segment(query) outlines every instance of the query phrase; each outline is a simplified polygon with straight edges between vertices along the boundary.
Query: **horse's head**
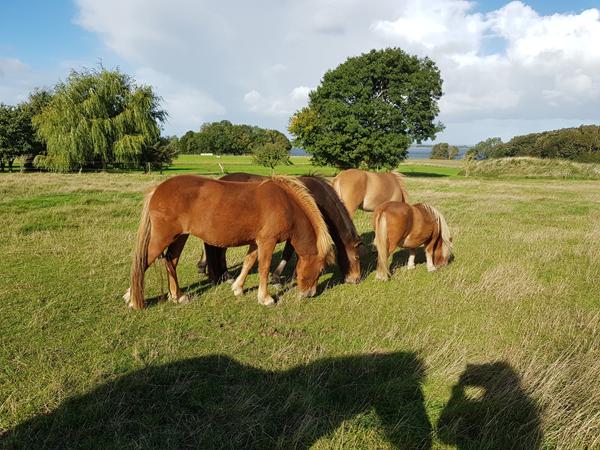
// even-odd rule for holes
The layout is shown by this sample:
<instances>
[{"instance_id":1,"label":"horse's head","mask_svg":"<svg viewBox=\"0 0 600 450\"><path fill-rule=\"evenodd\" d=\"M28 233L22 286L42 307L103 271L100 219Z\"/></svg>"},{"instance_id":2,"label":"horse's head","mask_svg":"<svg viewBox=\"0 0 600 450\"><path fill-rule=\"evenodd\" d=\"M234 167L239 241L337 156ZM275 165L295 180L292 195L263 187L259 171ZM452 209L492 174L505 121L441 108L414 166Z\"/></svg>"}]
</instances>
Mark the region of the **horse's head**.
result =
<instances>
[{"instance_id":1,"label":"horse's head","mask_svg":"<svg viewBox=\"0 0 600 450\"><path fill-rule=\"evenodd\" d=\"M355 284L359 283L361 278L360 260L360 256L364 251L364 245L361 238L359 237L349 244L345 246L346 252L348 259L348 269L346 273L345 280L346 283Z\"/></svg>"},{"instance_id":2,"label":"horse's head","mask_svg":"<svg viewBox=\"0 0 600 450\"><path fill-rule=\"evenodd\" d=\"M302 256L298 255L298 261L296 267L297 284L301 297L311 297L316 295L318 279L325 267L325 259L316 255L308 255Z\"/></svg>"}]
</instances>

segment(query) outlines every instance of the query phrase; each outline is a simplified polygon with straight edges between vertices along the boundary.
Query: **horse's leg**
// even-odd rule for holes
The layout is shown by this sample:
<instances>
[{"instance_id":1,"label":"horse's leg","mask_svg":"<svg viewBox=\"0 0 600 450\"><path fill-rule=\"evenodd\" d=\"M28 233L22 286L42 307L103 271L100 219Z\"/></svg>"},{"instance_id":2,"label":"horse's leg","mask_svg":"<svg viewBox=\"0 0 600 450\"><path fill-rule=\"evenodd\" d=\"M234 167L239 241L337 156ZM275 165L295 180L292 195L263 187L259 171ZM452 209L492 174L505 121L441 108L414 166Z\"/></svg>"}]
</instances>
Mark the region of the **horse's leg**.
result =
<instances>
[{"instance_id":1,"label":"horse's leg","mask_svg":"<svg viewBox=\"0 0 600 450\"><path fill-rule=\"evenodd\" d=\"M425 246L425 250L427 267L428 272L432 272L436 270L436 268L433 262L433 253L435 246L435 242L436 241L432 240Z\"/></svg>"},{"instance_id":2,"label":"horse's leg","mask_svg":"<svg viewBox=\"0 0 600 450\"><path fill-rule=\"evenodd\" d=\"M180 288L179 288L176 270L177 265L182 251L188 238L187 234L179 236L173 243L171 243L167 249L165 260L165 264L167 269L169 286L169 299L175 302L182 303L188 303L189 299L187 295L182 295Z\"/></svg>"},{"instance_id":3,"label":"horse's leg","mask_svg":"<svg viewBox=\"0 0 600 450\"><path fill-rule=\"evenodd\" d=\"M416 252L414 248L410 248L409 251L409 256L408 260L407 269L415 269L415 258Z\"/></svg>"},{"instance_id":4,"label":"horse's leg","mask_svg":"<svg viewBox=\"0 0 600 450\"><path fill-rule=\"evenodd\" d=\"M201 274L206 274L207 272L207 256L205 248L204 250L203 248L201 257L198 261L197 264L198 272L201 276Z\"/></svg>"},{"instance_id":5,"label":"horse's leg","mask_svg":"<svg viewBox=\"0 0 600 450\"><path fill-rule=\"evenodd\" d=\"M243 294L243 286L247 275L254 265L258 256L257 243L252 243L249 247L248 252L243 262L242 268L240 274L232 285L232 289L235 295L238 296Z\"/></svg>"},{"instance_id":6,"label":"horse's leg","mask_svg":"<svg viewBox=\"0 0 600 450\"><path fill-rule=\"evenodd\" d=\"M276 240L271 240L267 241L262 241L258 247L259 273L260 278L258 292L258 303L269 306L275 303L274 299L269 295L267 287L268 285L268 279L272 255L276 244Z\"/></svg>"},{"instance_id":7,"label":"horse's leg","mask_svg":"<svg viewBox=\"0 0 600 450\"><path fill-rule=\"evenodd\" d=\"M295 251L289 240L286 243L282 253L282 258L276 269L272 272L271 280L274 285L281 285L281 275L288 262L292 257Z\"/></svg>"},{"instance_id":8,"label":"horse's leg","mask_svg":"<svg viewBox=\"0 0 600 450\"><path fill-rule=\"evenodd\" d=\"M213 246L205 243L205 251L207 262L207 273L210 280L213 284L218 284L229 279L229 275L227 271L226 258L226 253L227 249Z\"/></svg>"}]
</instances>

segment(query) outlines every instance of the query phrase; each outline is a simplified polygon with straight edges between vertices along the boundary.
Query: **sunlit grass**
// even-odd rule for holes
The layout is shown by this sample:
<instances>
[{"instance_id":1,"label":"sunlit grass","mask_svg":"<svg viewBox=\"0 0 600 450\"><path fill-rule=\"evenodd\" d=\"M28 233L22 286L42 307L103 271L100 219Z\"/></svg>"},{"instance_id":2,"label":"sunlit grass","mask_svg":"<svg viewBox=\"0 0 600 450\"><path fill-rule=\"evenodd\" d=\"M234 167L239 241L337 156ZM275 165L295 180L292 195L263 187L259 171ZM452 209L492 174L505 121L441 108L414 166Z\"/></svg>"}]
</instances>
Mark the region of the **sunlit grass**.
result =
<instances>
[{"instance_id":1,"label":"sunlit grass","mask_svg":"<svg viewBox=\"0 0 600 450\"><path fill-rule=\"evenodd\" d=\"M386 283L374 280L374 254L363 260L367 278L358 286L335 284L338 274L329 272L321 278L322 293L312 300L300 300L293 288L277 292L280 304L270 309L256 303L257 275L249 276L246 295L236 299L227 284L213 287L199 281L195 266L201 245L192 238L184 252L179 270L181 284L195 297L189 306L160 302L138 314L127 309L120 297L127 287L130 258L144 188L178 172L165 174L7 174L0 176L0 227L4 253L0 261L0 433L0 447L98 447L241 447L253 444L263 447L387 448L395 444L400 448L524 448L598 448L600 442L600 188L589 181L493 180L424 175L406 178L412 201L434 204L445 216L454 234L455 262L432 275L420 263L413 272L403 269L404 252L396 254L392 279ZM167 288L162 270L149 269L146 297L156 297ZM371 214L358 212L354 222L369 244L372 237ZM233 272L238 271L245 249L234 249L227 254ZM232 167L244 167L247 162L231 159Z\"/></svg>"}]
</instances>

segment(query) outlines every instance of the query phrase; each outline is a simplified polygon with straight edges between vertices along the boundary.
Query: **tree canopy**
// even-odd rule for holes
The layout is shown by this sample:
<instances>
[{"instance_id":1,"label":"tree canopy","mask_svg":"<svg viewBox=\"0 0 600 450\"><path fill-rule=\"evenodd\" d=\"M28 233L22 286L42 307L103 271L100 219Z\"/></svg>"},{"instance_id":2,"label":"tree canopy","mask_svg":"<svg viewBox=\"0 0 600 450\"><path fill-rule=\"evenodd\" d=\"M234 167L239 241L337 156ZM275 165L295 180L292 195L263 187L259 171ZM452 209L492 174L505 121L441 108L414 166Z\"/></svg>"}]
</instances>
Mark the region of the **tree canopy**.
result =
<instances>
[{"instance_id":1,"label":"tree canopy","mask_svg":"<svg viewBox=\"0 0 600 450\"><path fill-rule=\"evenodd\" d=\"M268 143L275 143L290 150L291 144L288 138L282 133L276 130L271 130L244 124L233 124L227 120L216 122L204 123L198 132L189 131L182 136L179 145L179 152L187 154L209 153L218 154L251 154L258 147Z\"/></svg>"},{"instance_id":2,"label":"tree canopy","mask_svg":"<svg viewBox=\"0 0 600 450\"><path fill-rule=\"evenodd\" d=\"M504 144L499 138L491 138L477 144L474 148L480 158L494 158L516 156L529 156L543 158L560 158L588 162L600 162L600 126L594 125L583 125L576 128L568 128L516 136Z\"/></svg>"},{"instance_id":3,"label":"tree canopy","mask_svg":"<svg viewBox=\"0 0 600 450\"><path fill-rule=\"evenodd\" d=\"M21 157L27 157L28 161L32 161L35 155L45 152L45 146L42 140L37 136L32 123L32 118L42 110L49 103L52 93L46 90L35 89L30 95L27 101L15 106L0 104L0 170L3 170L6 163L11 170L14 159Z\"/></svg>"},{"instance_id":4,"label":"tree canopy","mask_svg":"<svg viewBox=\"0 0 600 450\"><path fill-rule=\"evenodd\" d=\"M420 142L434 137L444 126L434 121L439 111L437 103L442 94L442 82L438 68L432 60L409 55L397 47L383 50L374 50L356 57L351 57L334 69L325 74L320 85L309 96L309 105L294 114L290 120L289 131L295 136L295 143L311 154L314 162L321 165L329 164L340 168L363 167L375 169L380 168L393 168L406 157L408 148L413 141Z\"/></svg>"},{"instance_id":5,"label":"tree canopy","mask_svg":"<svg viewBox=\"0 0 600 450\"><path fill-rule=\"evenodd\" d=\"M32 121L47 146L47 156L40 161L41 165L52 170L66 171L87 167L106 167L117 163L134 164L140 166L146 166L144 159L159 140L160 136L160 124L166 119L166 113L159 108L159 99L149 86L137 86L131 77L117 70L111 71L101 68L97 70L87 69L80 71L72 71L65 82L57 84L54 94L46 107Z\"/></svg>"},{"instance_id":6,"label":"tree canopy","mask_svg":"<svg viewBox=\"0 0 600 450\"><path fill-rule=\"evenodd\" d=\"M458 147L449 145L448 143L439 143L434 145L433 145L430 156L431 159L454 159L459 153Z\"/></svg>"}]
</instances>

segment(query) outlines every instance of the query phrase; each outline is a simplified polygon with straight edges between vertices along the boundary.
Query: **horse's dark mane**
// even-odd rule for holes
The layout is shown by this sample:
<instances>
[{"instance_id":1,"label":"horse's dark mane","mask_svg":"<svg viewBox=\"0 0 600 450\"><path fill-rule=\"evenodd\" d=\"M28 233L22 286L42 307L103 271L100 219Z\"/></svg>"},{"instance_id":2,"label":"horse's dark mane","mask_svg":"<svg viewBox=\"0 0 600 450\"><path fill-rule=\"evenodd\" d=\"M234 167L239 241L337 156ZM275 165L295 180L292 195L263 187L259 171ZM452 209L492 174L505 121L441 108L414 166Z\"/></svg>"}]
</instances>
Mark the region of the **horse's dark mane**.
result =
<instances>
[{"instance_id":1,"label":"horse's dark mane","mask_svg":"<svg viewBox=\"0 0 600 450\"><path fill-rule=\"evenodd\" d=\"M335 226L337 232L345 235L345 240L349 240L353 242L357 242L361 239L347 210L339 197L329 182L324 178L320 176L303 176L299 179L304 182L304 181L309 179L317 182L322 186L322 190L330 201L326 205L331 205L329 209L334 208L334 211L327 211L327 206L323 207L319 204L320 209L324 209L327 217Z\"/></svg>"}]
</instances>

